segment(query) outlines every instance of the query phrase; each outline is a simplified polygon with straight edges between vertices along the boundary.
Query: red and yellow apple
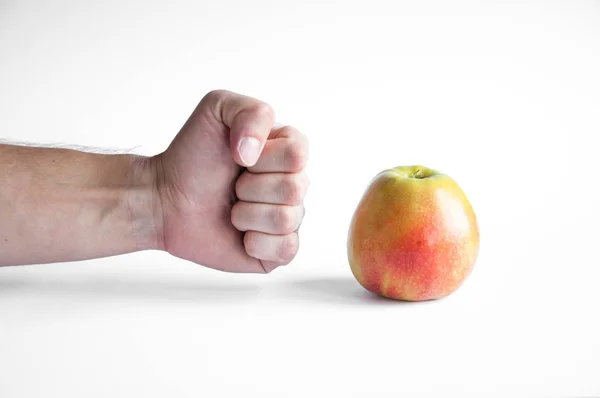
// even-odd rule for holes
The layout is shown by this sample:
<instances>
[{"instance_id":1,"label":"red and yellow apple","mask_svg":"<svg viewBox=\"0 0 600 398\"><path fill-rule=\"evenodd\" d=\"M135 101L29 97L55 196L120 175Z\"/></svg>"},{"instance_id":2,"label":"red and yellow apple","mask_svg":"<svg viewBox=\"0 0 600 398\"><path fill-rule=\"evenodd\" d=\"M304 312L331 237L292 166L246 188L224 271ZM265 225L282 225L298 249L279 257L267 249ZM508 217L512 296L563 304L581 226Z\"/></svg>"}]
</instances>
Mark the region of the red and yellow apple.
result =
<instances>
[{"instance_id":1,"label":"red and yellow apple","mask_svg":"<svg viewBox=\"0 0 600 398\"><path fill-rule=\"evenodd\" d=\"M380 173L370 182L353 215L348 234L348 258L353 275L364 288L375 294L394 299L410 301L422 301L442 298L454 292L464 281L472 271L479 251L479 232L476 217L471 205L464 192L452 178L438 171L422 166L400 166Z\"/></svg>"}]
</instances>

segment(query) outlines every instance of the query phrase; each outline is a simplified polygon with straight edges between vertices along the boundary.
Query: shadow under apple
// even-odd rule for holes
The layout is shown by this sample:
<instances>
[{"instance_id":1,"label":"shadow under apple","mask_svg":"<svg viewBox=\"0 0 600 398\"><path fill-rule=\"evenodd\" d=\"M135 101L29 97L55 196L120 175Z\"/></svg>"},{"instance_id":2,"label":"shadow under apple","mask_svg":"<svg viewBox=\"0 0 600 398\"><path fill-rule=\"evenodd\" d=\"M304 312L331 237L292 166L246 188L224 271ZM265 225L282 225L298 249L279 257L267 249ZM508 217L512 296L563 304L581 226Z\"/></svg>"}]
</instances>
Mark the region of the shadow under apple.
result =
<instances>
[{"instance_id":1,"label":"shadow under apple","mask_svg":"<svg viewBox=\"0 0 600 398\"><path fill-rule=\"evenodd\" d=\"M348 277L326 277L320 278L305 279L289 282L290 291L297 293L299 299L321 303L327 303L357 305L407 305L416 303L389 299L372 293L363 288L354 278Z\"/></svg>"}]
</instances>

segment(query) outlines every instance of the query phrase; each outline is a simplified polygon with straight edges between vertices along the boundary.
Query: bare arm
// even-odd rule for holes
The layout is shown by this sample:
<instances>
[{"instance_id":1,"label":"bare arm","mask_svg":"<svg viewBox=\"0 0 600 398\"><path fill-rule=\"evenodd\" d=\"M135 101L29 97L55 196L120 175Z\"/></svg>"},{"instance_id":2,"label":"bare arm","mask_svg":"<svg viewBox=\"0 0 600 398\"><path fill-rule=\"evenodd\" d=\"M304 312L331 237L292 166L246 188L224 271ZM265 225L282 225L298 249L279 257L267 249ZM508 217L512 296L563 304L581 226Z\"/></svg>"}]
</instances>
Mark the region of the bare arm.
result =
<instances>
[{"instance_id":1,"label":"bare arm","mask_svg":"<svg viewBox=\"0 0 600 398\"><path fill-rule=\"evenodd\" d=\"M162 250L182 259L227 272L266 273L291 262L299 249L298 229L304 216L303 200L309 183L304 170L308 157L307 137L291 126L274 126L274 111L269 105L257 99L224 90L216 90L206 94L166 150L152 157L118 154L97 154L72 149L32 147L0 144L0 266L64 262L112 256L147 249Z\"/></svg>"},{"instance_id":2,"label":"bare arm","mask_svg":"<svg viewBox=\"0 0 600 398\"><path fill-rule=\"evenodd\" d=\"M155 193L155 185L150 158L132 155L112 155L96 154L66 149L38 148L0 144L0 266L46 263L81 260L127 253L139 250L160 248L161 216Z\"/></svg>"}]
</instances>

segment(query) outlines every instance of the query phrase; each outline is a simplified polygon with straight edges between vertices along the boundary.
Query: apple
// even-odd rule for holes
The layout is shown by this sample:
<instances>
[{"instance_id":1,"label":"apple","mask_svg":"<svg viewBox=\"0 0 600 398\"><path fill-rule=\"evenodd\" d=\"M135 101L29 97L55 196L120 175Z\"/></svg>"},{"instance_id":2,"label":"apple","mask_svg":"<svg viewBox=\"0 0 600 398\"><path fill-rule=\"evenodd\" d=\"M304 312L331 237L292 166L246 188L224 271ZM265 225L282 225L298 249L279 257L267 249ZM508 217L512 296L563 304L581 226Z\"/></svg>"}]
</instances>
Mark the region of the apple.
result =
<instances>
[{"instance_id":1,"label":"apple","mask_svg":"<svg viewBox=\"0 0 600 398\"><path fill-rule=\"evenodd\" d=\"M354 213L349 227L347 251L350 268L354 276L363 287L372 293L393 299L409 301L422 301L444 298L458 289L472 271L479 251L479 229L474 211L464 192L451 177L433 169L418 166L401 166L379 172L369 184Z\"/></svg>"}]
</instances>

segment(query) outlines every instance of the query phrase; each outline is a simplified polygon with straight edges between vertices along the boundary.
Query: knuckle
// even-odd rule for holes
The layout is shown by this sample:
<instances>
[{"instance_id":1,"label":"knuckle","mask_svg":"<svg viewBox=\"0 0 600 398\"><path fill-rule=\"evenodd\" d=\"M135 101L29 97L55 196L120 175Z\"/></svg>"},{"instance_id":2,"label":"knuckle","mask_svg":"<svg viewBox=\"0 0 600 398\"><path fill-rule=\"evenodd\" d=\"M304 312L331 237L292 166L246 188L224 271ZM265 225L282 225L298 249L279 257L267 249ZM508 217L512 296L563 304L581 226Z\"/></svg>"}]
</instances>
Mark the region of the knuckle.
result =
<instances>
[{"instance_id":1,"label":"knuckle","mask_svg":"<svg viewBox=\"0 0 600 398\"><path fill-rule=\"evenodd\" d=\"M273 120L275 116L275 114L273 108L268 104L264 102L256 102L251 108L250 110L255 114L261 117L267 118Z\"/></svg>"},{"instance_id":2,"label":"knuckle","mask_svg":"<svg viewBox=\"0 0 600 398\"><path fill-rule=\"evenodd\" d=\"M282 136L295 139L296 138L302 135L298 129L292 126L288 125L282 125L281 129L279 134Z\"/></svg>"},{"instance_id":3,"label":"knuckle","mask_svg":"<svg viewBox=\"0 0 600 398\"><path fill-rule=\"evenodd\" d=\"M290 171L298 172L304 169L307 163L308 159L308 147L298 140L291 140L286 149L285 157L289 168L292 170Z\"/></svg>"},{"instance_id":4,"label":"knuckle","mask_svg":"<svg viewBox=\"0 0 600 398\"><path fill-rule=\"evenodd\" d=\"M222 96L228 91L220 89L219 89L215 89L210 91L205 95L205 98L218 98Z\"/></svg>"},{"instance_id":5,"label":"knuckle","mask_svg":"<svg viewBox=\"0 0 600 398\"><path fill-rule=\"evenodd\" d=\"M305 190L303 182L297 175L285 175L282 186L283 200L288 204L292 205L296 205L302 202L304 195L304 190Z\"/></svg>"},{"instance_id":6,"label":"knuckle","mask_svg":"<svg viewBox=\"0 0 600 398\"><path fill-rule=\"evenodd\" d=\"M279 206L276 215L276 221L277 227L280 232L285 234L293 232L296 228L297 222L297 218L293 207L289 206Z\"/></svg>"},{"instance_id":7,"label":"knuckle","mask_svg":"<svg viewBox=\"0 0 600 398\"><path fill-rule=\"evenodd\" d=\"M222 113L224 101L234 93L226 90L218 89L216 90L211 90L204 96L200 102L200 107L208 109L212 113L212 117L216 119L217 121L222 122Z\"/></svg>"},{"instance_id":8,"label":"knuckle","mask_svg":"<svg viewBox=\"0 0 600 398\"><path fill-rule=\"evenodd\" d=\"M216 103L218 103L224 98L230 94L230 92L226 90L219 89L215 89L208 92L203 98L201 102Z\"/></svg>"},{"instance_id":9,"label":"knuckle","mask_svg":"<svg viewBox=\"0 0 600 398\"><path fill-rule=\"evenodd\" d=\"M297 253L299 248L299 243L298 234L294 233L285 236L282 241L278 248L278 256L286 265L293 260Z\"/></svg>"}]
</instances>

